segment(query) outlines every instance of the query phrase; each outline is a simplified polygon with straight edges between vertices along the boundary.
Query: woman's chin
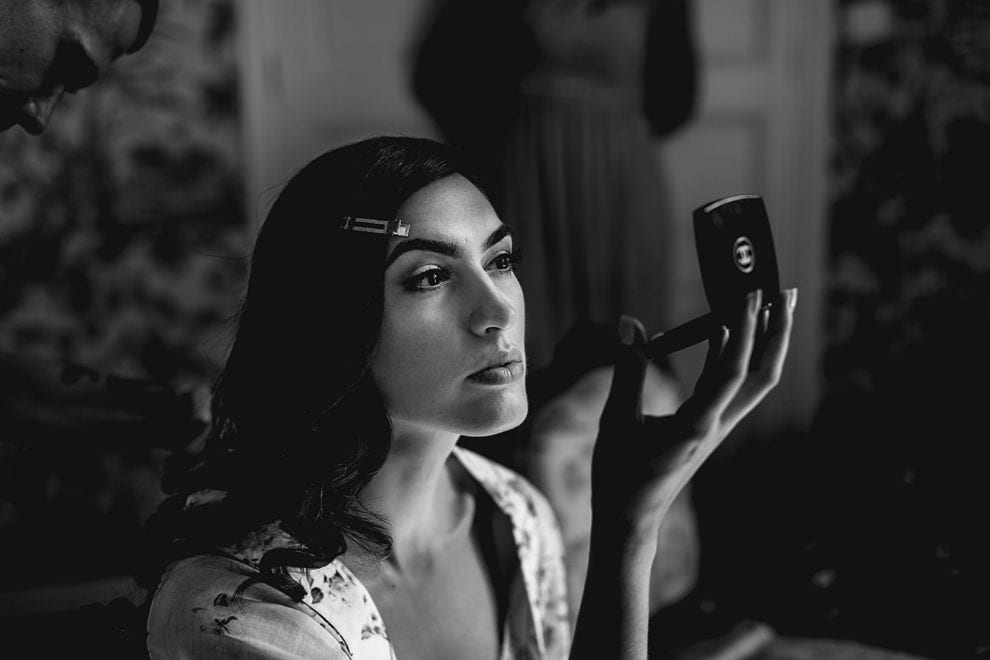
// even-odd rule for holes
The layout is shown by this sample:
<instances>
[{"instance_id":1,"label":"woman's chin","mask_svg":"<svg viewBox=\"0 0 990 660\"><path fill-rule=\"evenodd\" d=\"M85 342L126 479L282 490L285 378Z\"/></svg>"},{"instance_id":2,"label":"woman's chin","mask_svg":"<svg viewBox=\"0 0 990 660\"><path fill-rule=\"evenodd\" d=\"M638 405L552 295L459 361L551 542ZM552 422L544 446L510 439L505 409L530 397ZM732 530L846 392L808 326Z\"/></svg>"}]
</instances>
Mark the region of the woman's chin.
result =
<instances>
[{"instance_id":1,"label":"woman's chin","mask_svg":"<svg viewBox=\"0 0 990 660\"><path fill-rule=\"evenodd\" d=\"M524 390L521 392L499 397L480 404L476 407L471 420L466 420L461 435L473 437L481 437L495 435L512 429L520 425L525 419L528 412L528 402Z\"/></svg>"}]
</instances>

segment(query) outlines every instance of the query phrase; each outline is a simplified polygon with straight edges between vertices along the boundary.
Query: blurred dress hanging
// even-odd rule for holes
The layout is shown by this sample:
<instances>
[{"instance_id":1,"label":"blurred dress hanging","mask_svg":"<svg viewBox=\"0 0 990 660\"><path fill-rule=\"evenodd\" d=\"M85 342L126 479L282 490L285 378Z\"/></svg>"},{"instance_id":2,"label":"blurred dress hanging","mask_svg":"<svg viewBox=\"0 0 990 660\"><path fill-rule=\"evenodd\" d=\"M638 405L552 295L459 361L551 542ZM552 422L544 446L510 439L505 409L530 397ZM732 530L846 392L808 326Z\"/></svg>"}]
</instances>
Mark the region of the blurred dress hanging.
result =
<instances>
[{"instance_id":1,"label":"blurred dress hanging","mask_svg":"<svg viewBox=\"0 0 990 660\"><path fill-rule=\"evenodd\" d=\"M414 75L414 90L447 140L464 148L481 171L500 217L512 227L524 257L519 273L526 298L527 350L532 365L546 364L557 341L578 318L614 323L623 312L637 316L652 334L665 328L672 277L669 232L673 221L665 179L660 169L656 139L684 125L694 109L696 74L687 0L632 0L596 3L586 0L512 0L480 6L477 0L447 0L440 8L421 45Z\"/></svg>"}]
</instances>

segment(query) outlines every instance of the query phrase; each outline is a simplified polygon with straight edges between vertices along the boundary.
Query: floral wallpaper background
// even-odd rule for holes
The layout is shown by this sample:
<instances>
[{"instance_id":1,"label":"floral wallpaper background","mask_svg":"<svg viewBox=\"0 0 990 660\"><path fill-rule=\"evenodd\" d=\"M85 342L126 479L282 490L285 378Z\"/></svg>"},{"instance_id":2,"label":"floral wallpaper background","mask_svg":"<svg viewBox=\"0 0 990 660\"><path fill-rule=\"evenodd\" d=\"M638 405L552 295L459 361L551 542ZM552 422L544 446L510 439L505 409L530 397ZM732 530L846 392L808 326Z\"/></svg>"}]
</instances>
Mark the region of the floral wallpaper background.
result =
<instances>
[{"instance_id":1,"label":"floral wallpaper background","mask_svg":"<svg viewBox=\"0 0 990 660\"><path fill-rule=\"evenodd\" d=\"M990 187L990 4L984 0L843 0L836 5L828 259L827 346L821 361L826 387L809 437L783 437L726 468L699 473L698 503L702 532L704 589L725 611L770 622L782 633L855 639L935 658L990 658L990 547L982 530L990 516L990 445L986 442L990 383L990 212L985 196Z\"/></svg>"},{"instance_id":2,"label":"floral wallpaper background","mask_svg":"<svg viewBox=\"0 0 990 660\"><path fill-rule=\"evenodd\" d=\"M838 566L835 588L847 591L840 604L845 626L870 629L879 639L893 638L941 657L990 656L990 611L985 598L990 581L990 546L978 527L990 517L990 488L984 470L990 456L986 438L990 321L990 212L984 199L990 179L990 4L973 0L847 3L847 17L860 15L861 31L849 22L838 61L834 182L831 234L830 344L823 363L829 386L821 411L819 458L831 476L835 507L827 510L834 538L831 548Z\"/></svg>"},{"instance_id":3,"label":"floral wallpaper background","mask_svg":"<svg viewBox=\"0 0 990 660\"><path fill-rule=\"evenodd\" d=\"M164 0L154 36L138 54L121 59L99 84L64 100L45 135L33 138L16 127L0 135L0 410L0 534L16 541L0 543L0 590L121 574L129 566L128 541L160 496L158 482L166 450L159 446L169 431L188 441L202 425L202 388L210 383L226 346L228 321L236 312L246 267L246 227L243 203L234 3L230 0ZM22 569L27 564L44 568L43 575ZM181 424L166 421L179 413ZM67 363L81 365L65 372Z\"/></svg>"},{"instance_id":4,"label":"floral wallpaper background","mask_svg":"<svg viewBox=\"0 0 990 660\"><path fill-rule=\"evenodd\" d=\"M64 356L101 369L161 379L208 375L215 356L203 354L199 340L229 312L230 286L241 279L242 261L216 258L242 248L243 215L239 156L237 71L232 49L234 5L230 2L175 0L163 3L157 30L143 51L119 62L102 83L66 100L45 135L36 139L15 128L0 136L0 277L4 278L0 299L0 346L9 351Z\"/></svg>"},{"instance_id":5,"label":"floral wallpaper background","mask_svg":"<svg viewBox=\"0 0 990 660\"><path fill-rule=\"evenodd\" d=\"M844 3L847 20L838 56L830 261L829 346L823 362L828 387L820 412L818 458L824 470L821 506L833 531L830 550L838 567L835 580L843 626L853 630L869 628L876 639L891 639L937 657L990 657L990 608L985 597L990 583L990 544L979 528L990 516L990 484L984 469L990 462L987 438L987 405L990 400L990 209L985 201L990 179L990 3L978 0L893 1Z\"/></svg>"}]
</instances>

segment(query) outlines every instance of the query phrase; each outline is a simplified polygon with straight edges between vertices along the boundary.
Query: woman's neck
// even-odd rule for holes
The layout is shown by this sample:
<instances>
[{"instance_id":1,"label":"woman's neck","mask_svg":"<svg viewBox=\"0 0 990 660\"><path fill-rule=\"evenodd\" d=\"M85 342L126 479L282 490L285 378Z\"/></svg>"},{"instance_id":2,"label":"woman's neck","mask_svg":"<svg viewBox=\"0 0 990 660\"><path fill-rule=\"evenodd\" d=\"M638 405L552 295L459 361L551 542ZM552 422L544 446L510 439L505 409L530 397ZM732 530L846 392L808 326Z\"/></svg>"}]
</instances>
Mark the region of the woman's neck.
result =
<instances>
[{"instance_id":1,"label":"woman's neck","mask_svg":"<svg viewBox=\"0 0 990 660\"><path fill-rule=\"evenodd\" d=\"M414 557L441 547L450 534L463 526L465 516L472 510L466 501L464 488L447 464L459 436L451 433L427 433L419 430L402 428L402 424L396 424L389 453L384 464L360 494L359 498L362 504L386 520L392 540L392 552L387 561L400 570L407 557Z\"/></svg>"}]
</instances>

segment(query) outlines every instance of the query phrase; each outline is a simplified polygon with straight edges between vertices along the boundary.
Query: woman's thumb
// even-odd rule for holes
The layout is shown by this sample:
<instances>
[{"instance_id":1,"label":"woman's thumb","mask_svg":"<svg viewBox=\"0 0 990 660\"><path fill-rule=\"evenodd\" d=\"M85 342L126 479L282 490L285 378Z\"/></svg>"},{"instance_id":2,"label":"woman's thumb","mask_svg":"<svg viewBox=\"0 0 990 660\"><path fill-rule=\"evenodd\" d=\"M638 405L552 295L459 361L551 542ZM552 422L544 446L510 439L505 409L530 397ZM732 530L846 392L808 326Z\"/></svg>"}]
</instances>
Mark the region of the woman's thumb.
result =
<instances>
[{"instance_id":1,"label":"woman's thumb","mask_svg":"<svg viewBox=\"0 0 990 660\"><path fill-rule=\"evenodd\" d=\"M605 418L620 415L619 419L627 418L640 419L642 394L647 361L645 352L646 340L646 333L641 323L634 317L623 315L619 322L619 334L622 345L618 353L610 391L604 414Z\"/></svg>"}]
</instances>

